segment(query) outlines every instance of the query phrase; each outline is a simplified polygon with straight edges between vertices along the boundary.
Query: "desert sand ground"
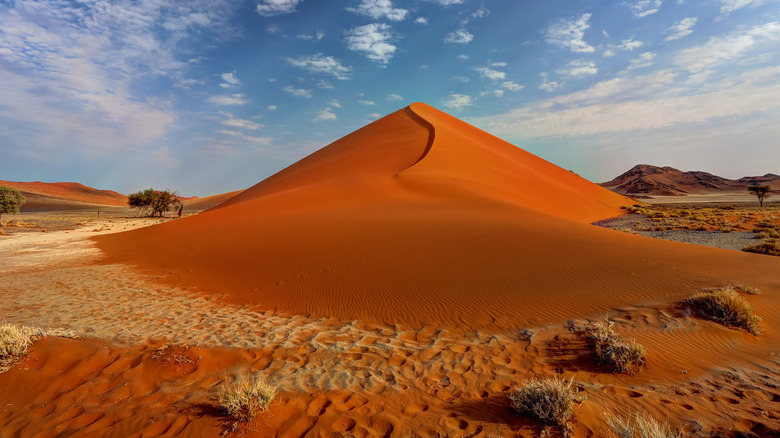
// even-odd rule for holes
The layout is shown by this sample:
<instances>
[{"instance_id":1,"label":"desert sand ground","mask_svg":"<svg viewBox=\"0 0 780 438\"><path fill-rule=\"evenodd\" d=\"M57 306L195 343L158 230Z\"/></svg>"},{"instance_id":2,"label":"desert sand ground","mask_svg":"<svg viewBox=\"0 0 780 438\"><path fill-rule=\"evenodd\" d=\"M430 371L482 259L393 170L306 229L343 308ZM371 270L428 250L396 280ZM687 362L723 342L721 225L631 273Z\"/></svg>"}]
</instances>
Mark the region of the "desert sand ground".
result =
<instances>
[{"instance_id":1,"label":"desert sand ground","mask_svg":"<svg viewBox=\"0 0 780 438\"><path fill-rule=\"evenodd\" d=\"M588 318L574 319L516 331L494 332L425 329L279 314L216 302L213 296L168 286L122 264L94 264L102 257L89 236L157 223L159 219L96 220L75 230L19 233L0 240L3 303L0 320L17 324L75 330L79 339L46 338L35 343L26 357L10 371L0 374L0 397L6 406L0 417L2 436L217 436L227 430L228 420L214 407L214 387L235 376L259 371L281 385L282 392L271 408L239 431L250 436L534 436L543 429L535 421L514 415L507 395L513 384L535 376L562 375L573 380L587 397L576 410L575 436L608 436L604 414L646 412L705 437L711 432L770 436L779 428L780 370L775 329L759 337L696 319L674 303L643 303L609 311L621 334L638 339L649 350L647 367L633 375L616 375L595 363L585 344L582 329ZM759 309L775 300L767 292L750 298ZM763 315L775 316L778 309L769 307Z\"/></svg>"},{"instance_id":2,"label":"desert sand ground","mask_svg":"<svg viewBox=\"0 0 780 438\"><path fill-rule=\"evenodd\" d=\"M620 214L620 206L630 201L425 105L414 104L339 140L212 209L196 215L114 234L136 220L85 224L73 230L19 233L0 237L0 257L14 261L0 266L0 321L75 331L79 339L48 337L35 343L20 363L0 375L0 436L313 436L467 437L562 435L563 431L513 413L509 397L512 388L526 379L554 376L573 380L579 396L571 424L573 437L609 436L606 416L646 413L694 436L776 436L780 426L780 258L660 240L593 226L591 222ZM760 289L761 294L745 296L762 319L760 336L701 319L683 300L697 291L738 284ZM280 385L280 393L268 410L231 433L232 422L217 408L213 397L221 383L257 372ZM646 363L632 373L617 374L597 362L584 333L587 325L605 317L613 318L617 332L646 346Z\"/></svg>"}]
</instances>

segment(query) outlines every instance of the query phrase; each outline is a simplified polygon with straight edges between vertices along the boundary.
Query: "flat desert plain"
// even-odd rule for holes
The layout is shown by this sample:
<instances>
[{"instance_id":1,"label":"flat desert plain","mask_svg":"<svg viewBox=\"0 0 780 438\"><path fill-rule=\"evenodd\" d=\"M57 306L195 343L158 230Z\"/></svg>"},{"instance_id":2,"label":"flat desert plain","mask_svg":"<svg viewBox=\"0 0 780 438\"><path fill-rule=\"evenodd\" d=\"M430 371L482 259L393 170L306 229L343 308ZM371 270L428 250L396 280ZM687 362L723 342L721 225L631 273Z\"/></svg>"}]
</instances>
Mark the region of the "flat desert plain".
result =
<instances>
[{"instance_id":1,"label":"flat desert plain","mask_svg":"<svg viewBox=\"0 0 780 438\"><path fill-rule=\"evenodd\" d=\"M103 218L69 230L0 235L0 320L19 325L72 330L77 337L46 336L36 341L18 363L0 375L0 436L258 436L407 437L612 436L608 418L647 415L693 436L779 436L780 412L780 258L655 239L594 226L590 223L624 214L620 207L633 202L424 104L413 104L345 137L209 210L176 220ZM577 397L569 427L550 426L513 410L510 393L530 378L570 378ZM744 297L760 317L760 335L707 320L683 301L695 293L731 285L761 291ZM248 422L235 423L216 403L218 388L243 376L260 375L280 388L271 405ZM585 331L605 316L613 321L616 332L645 346L645 364L620 374L596 359Z\"/></svg>"}]
</instances>

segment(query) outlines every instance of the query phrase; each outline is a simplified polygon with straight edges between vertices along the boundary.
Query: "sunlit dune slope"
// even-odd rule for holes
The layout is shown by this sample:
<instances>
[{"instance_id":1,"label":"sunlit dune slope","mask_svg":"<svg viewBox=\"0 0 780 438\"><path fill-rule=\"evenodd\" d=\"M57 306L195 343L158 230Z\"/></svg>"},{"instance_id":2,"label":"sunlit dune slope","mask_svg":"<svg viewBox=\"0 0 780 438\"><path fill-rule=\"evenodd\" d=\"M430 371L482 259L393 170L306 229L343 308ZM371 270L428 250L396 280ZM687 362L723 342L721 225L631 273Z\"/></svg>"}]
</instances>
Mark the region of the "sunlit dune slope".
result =
<instances>
[{"instance_id":1,"label":"sunlit dune slope","mask_svg":"<svg viewBox=\"0 0 780 438\"><path fill-rule=\"evenodd\" d=\"M588 222L618 214L628 200L424 104L413 104L337 141L207 212L146 229L96 238L110 261L129 262L158 275L163 280L225 296L228 301L306 315L408 324L495 328L539 324L583 314L599 314L615 307L689 293L694 288L746 277L758 283L777 281L767 273L780 271L780 259L649 239L594 227Z\"/></svg>"},{"instance_id":2,"label":"sunlit dune slope","mask_svg":"<svg viewBox=\"0 0 780 438\"><path fill-rule=\"evenodd\" d=\"M127 197L117 192L92 188L79 183L69 182L47 183L38 181L34 182L13 182L0 180L0 186L9 186L21 192L33 201L27 204L28 208L40 209L49 204L60 206L67 201L73 201L80 203L119 206L127 206ZM21 209L25 211L25 204Z\"/></svg>"}]
</instances>

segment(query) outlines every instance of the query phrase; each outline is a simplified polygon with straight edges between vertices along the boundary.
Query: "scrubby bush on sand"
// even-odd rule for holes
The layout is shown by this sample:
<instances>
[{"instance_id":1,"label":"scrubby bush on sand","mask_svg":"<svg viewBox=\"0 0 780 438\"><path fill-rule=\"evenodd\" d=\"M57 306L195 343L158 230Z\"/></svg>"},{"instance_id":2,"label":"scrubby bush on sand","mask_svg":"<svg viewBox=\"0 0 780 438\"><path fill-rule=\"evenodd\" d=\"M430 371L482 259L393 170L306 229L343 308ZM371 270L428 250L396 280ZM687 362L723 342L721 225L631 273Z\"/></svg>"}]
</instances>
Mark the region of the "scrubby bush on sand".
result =
<instances>
[{"instance_id":1,"label":"scrubby bush on sand","mask_svg":"<svg viewBox=\"0 0 780 438\"><path fill-rule=\"evenodd\" d=\"M261 375L255 375L248 378L240 378L234 382L229 384L224 384L218 389L217 398L217 402L220 409L226 414L234 419L238 422L246 422L250 421L260 412L266 411L277 394L278 386L268 383Z\"/></svg>"},{"instance_id":2,"label":"scrubby bush on sand","mask_svg":"<svg viewBox=\"0 0 780 438\"><path fill-rule=\"evenodd\" d=\"M673 428L667 423L662 423L646 413L644 414L637 413L634 417L623 418L622 416L614 415L607 415L606 419L607 423L612 429L614 436L621 438L683 438L685 435L677 429Z\"/></svg>"},{"instance_id":3,"label":"scrubby bush on sand","mask_svg":"<svg viewBox=\"0 0 780 438\"><path fill-rule=\"evenodd\" d=\"M742 251L775 256L780 256L780 245L776 240L772 239L765 239L764 241L758 244L749 246L742 248Z\"/></svg>"},{"instance_id":4,"label":"scrubby bush on sand","mask_svg":"<svg viewBox=\"0 0 780 438\"><path fill-rule=\"evenodd\" d=\"M614 328L614 323L606 319L596 322L590 327L586 328L587 335L592 344L599 363L607 364L613 367L616 373L632 372L635 366L641 366L645 361L645 348L634 340L628 340L618 335Z\"/></svg>"},{"instance_id":5,"label":"scrubby bush on sand","mask_svg":"<svg viewBox=\"0 0 780 438\"><path fill-rule=\"evenodd\" d=\"M756 315L752 306L741 296L737 292L734 287L728 286L714 291L708 291L700 292L685 300L685 303L691 304L700 310L704 317L724 325L732 327L743 328L755 335L760 334L760 317Z\"/></svg>"},{"instance_id":6,"label":"scrubby bush on sand","mask_svg":"<svg viewBox=\"0 0 780 438\"><path fill-rule=\"evenodd\" d=\"M565 380L556 378L546 379L526 380L523 385L515 387L510 395L513 407L519 414L534 417L544 424L561 426L567 429L568 423L573 415L575 402L581 402L572 386L572 380Z\"/></svg>"},{"instance_id":7,"label":"scrubby bush on sand","mask_svg":"<svg viewBox=\"0 0 780 438\"><path fill-rule=\"evenodd\" d=\"M19 359L26 353L27 349L33 342L41 337L49 335L64 337L75 337L75 333L69 330L44 330L37 328L7 324L2 324L0 327L0 372L6 371Z\"/></svg>"}]
</instances>

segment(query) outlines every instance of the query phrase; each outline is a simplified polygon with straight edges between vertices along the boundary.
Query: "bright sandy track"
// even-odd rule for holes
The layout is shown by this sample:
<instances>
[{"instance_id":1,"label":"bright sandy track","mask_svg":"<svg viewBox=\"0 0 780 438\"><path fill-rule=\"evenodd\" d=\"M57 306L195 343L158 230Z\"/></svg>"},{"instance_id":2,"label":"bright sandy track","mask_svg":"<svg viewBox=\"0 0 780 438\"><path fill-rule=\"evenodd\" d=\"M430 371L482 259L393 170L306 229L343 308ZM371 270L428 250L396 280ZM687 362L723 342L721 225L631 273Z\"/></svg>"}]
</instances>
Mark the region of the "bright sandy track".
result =
<instances>
[{"instance_id":1,"label":"bright sandy track","mask_svg":"<svg viewBox=\"0 0 780 438\"><path fill-rule=\"evenodd\" d=\"M704 429L764 431L764 424L778 425L776 405L780 402L780 364L776 361L757 360L749 369L740 365L715 368L696 360L695 353L673 358L662 350L669 340L694 345L708 342L713 331L701 330L701 322L667 308L640 307L618 311L618 327L650 346L649 369L636 376L614 376L595 369L583 354L584 346L579 320L514 333L456 333L435 329L412 330L401 327L287 316L221 304L193 292L160 284L126 266L100 264L101 253L88 238L98 233L117 232L154 223L150 220L96 222L77 230L4 236L0 242L0 292L3 296L0 321L49 328L72 328L80 337L101 339L121 348L140 347L146 361L154 348L168 344L191 346L197 350L229 348L241 352L228 371L237 374L259 370L284 386L276 412L254 427L280 431L282 436L300 436L308 433L365 436L508 436L532 436L539 431L532 421L515 417L507 407L506 393L513 384L529 377L561 373L576 380L588 398L578 409L576 436L604 436L603 412L609 410L627 414L643 410L693 430ZM168 436L201 434L188 426L201 414L169 420ZM86 417L90 410L77 415L50 413L55 432ZM224 374L199 375L193 385L206 394L224 378ZM735 331L731 343L718 343L719 354L726 358L750 337ZM128 399L142 407L154 396L144 395ZM191 403L193 395L181 395L179 403ZM21 421L9 413L6 424ZM194 398L200 403L208 403L208 395ZM90 388L87 379L75 388ZM690 367L673 370L682 363ZM673 372L676 382L666 378ZM680 355L675 347L669 354Z\"/></svg>"}]
</instances>

